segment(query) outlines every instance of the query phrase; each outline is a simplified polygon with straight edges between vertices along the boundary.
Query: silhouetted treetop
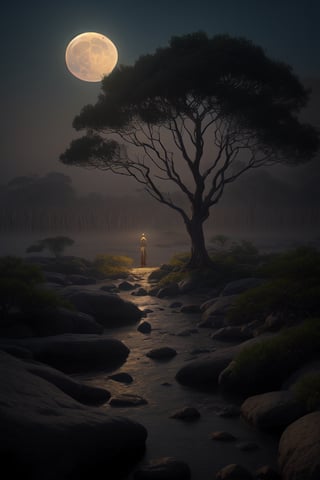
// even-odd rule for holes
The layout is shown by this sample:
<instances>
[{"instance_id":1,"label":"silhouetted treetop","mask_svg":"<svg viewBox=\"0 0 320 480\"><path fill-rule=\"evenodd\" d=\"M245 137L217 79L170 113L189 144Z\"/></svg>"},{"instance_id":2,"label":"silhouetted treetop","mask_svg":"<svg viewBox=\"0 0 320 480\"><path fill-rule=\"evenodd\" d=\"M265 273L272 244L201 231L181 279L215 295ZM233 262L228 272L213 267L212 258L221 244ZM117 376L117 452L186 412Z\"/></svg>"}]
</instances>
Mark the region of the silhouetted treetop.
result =
<instances>
[{"instance_id":1,"label":"silhouetted treetop","mask_svg":"<svg viewBox=\"0 0 320 480\"><path fill-rule=\"evenodd\" d=\"M87 105L75 119L73 125L78 130L85 128L102 129L127 128L134 119L156 125L170 119L175 115L195 116L199 114L199 104L202 103L202 114L213 112L221 118L232 118L239 128L253 130L259 139L262 148L273 146L291 157L286 160L291 161L293 156L310 155L317 145L317 138L312 129L298 121L296 115L307 102L309 93L292 72L291 67L281 62L270 59L266 56L262 48L243 38L232 38L225 34L209 38L205 33L200 32L179 37L173 37L168 47L157 49L155 53L141 56L133 66L121 66L109 76L104 78L102 84L102 93L95 105Z\"/></svg>"},{"instance_id":2,"label":"silhouetted treetop","mask_svg":"<svg viewBox=\"0 0 320 480\"><path fill-rule=\"evenodd\" d=\"M66 164L98 168L134 177L153 198L177 211L182 217L192 241L192 265L204 265L208 261L201 224L209 217L209 209L219 201L227 184L231 183L249 169L281 163L298 164L310 160L319 149L319 135L315 128L299 120L299 112L307 103L310 94L287 64L267 58L262 48L243 38L233 38L227 35L220 35L209 38L203 31L179 37L173 37L167 47L157 49L154 54L143 55L131 66L121 66L102 80L102 91L95 105L86 105L74 120L73 127L78 130L87 129L86 135L73 141L60 158ZM167 188L168 181L182 192L190 205L190 210L173 200Z\"/></svg>"}]
</instances>

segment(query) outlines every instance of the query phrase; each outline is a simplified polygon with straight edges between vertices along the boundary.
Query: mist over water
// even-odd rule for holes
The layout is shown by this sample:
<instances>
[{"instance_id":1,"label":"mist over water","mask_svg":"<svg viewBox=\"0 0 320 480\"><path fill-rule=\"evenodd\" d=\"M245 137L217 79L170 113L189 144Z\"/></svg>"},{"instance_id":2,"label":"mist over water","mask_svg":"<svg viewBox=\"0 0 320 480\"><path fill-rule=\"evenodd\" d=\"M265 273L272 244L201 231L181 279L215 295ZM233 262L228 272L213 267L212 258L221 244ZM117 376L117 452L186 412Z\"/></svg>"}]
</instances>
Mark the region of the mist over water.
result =
<instances>
[{"instance_id":1,"label":"mist over water","mask_svg":"<svg viewBox=\"0 0 320 480\"><path fill-rule=\"evenodd\" d=\"M133 266L140 266L140 247L139 242L141 234L145 233L147 237L147 266L158 266L169 261L172 256L176 254L189 251L190 245L187 233L182 228L168 230L158 229L132 230L108 232L89 231L85 232L74 232L64 231L54 232L50 231L46 232L6 232L1 234L0 255L12 255L24 257L40 255L41 256L51 256L47 250L39 254L26 254L26 248L41 239L58 235L68 236L75 241L74 245L66 248L64 254L81 257L92 260L99 254L125 255L131 257L134 261ZM226 230L211 229L206 232L207 247L210 249L213 237L218 234L224 234L234 241L246 240L251 242L263 252L269 252L291 248L301 245L309 245L320 246L320 235L316 229L284 230L251 231L224 229Z\"/></svg>"}]
</instances>

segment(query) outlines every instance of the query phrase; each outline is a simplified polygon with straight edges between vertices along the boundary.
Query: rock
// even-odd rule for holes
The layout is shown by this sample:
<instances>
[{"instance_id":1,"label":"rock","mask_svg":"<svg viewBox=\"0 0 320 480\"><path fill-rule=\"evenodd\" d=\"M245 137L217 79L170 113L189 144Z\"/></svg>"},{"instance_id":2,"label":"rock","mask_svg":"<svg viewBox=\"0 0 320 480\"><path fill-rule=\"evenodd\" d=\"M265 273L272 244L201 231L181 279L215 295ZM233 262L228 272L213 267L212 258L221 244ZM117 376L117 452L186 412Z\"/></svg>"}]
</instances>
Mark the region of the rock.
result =
<instances>
[{"instance_id":1,"label":"rock","mask_svg":"<svg viewBox=\"0 0 320 480\"><path fill-rule=\"evenodd\" d=\"M152 460L146 465L140 468L134 474L134 480L190 480L191 474L189 466L184 462L172 457L163 457L165 458L156 459Z\"/></svg>"},{"instance_id":2,"label":"rock","mask_svg":"<svg viewBox=\"0 0 320 480\"><path fill-rule=\"evenodd\" d=\"M245 419L251 423L256 427L265 430L277 430L282 429L304 414L305 410L302 404L295 399L293 393L287 390L282 391L275 391L249 397L244 402L241 407L241 412Z\"/></svg>"},{"instance_id":3,"label":"rock","mask_svg":"<svg viewBox=\"0 0 320 480\"><path fill-rule=\"evenodd\" d=\"M256 451L259 447L257 443L253 442L238 442L236 446L238 449L243 451L248 452Z\"/></svg>"},{"instance_id":4,"label":"rock","mask_svg":"<svg viewBox=\"0 0 320 480\"><path fill-rule=\"evenodd\" d=\"M175 419L188 420L186 421L192 420L196 420L200 418L200 413L196 408L192 407L186 407L182 409L177 411L170 416L170 418Z\"/></svg>"},{"instance_id":5,"label":"rock","mask_svg":"<svg viewBox=\"0 0 320 480\"><path fill-rule=\"evenodd\" d=\"M83 404L90 405L95 405L102 404L108 401L111 396L110 392L104 389L92 386L90 386L75 380L61 372L53 368L38 362L34 362L25 363L24 365L27 371L49 382L74 399Z\"/></svg>"},{"instance_id":6,"label":"rock","mask_svg":"<svg viewBox=\"0 0 320 480\"><path fill-rule=\"evenodd\" d=\"M199 283L197 280L189 277L182 280L178 283L178 285L180 293L184 294L189 293L198 289Z\"/></svg>"},{"instance_id":7,"label":"rock","mask_svg":"<svg viewBox=\"0 0 320 480\"><path fill-rule=\"evenodd\" d=\"M227 312L231 309L235 302L237 295L232 295L228 296L220 297L214 299L213 303L208 306L203 312L199 326L213 328L218 328L222 327L225 323L225 317ZM200 308L204 308L203 304Z\"/></svg>"},{"instance_id":8,"label":"rock","mask_svg":"<svg viewBox=\"0 0 320 480\"><path fill-rule=\"evenodd\" d=\"M254 472L254 478L258 480L281 480L279 473L274 470L274 469L267 465L261 467Z\"/></svg>"},{"instance_id":9,"label":"rock","mask_svg":"<svg viewBox=\"0 0 320 480\"><path fill-rule=\"evenodd\" d=\"M133 382L133 378L130 374L123 372L119 372L121 373L118 373L108 376L108 379L122 383L127 384L129 384Z\"/></svg>"},{"instance_id":10,"label":"rock","mask_svg":"<svg viewBox=\"0 0 320 480\"><path fill-rule=\"evenodd\" d=\"M203 386L215 388L217 385L219 376L221 372L231 361L239 350L238 346L225 349L220 349L203 358L192 361L181 368L176 375L176 380L183 385L204 387Z\"/></svg>"},{"instance_id":11,"label":"rock","mask_svg":"<svg viewBox=\"0 0 320 480\"><path fill-rule=\"evenodd\" d=\"M200 328L204 328L217 329L222 328L225 324L225 317L222 315L218 315L220 316L213 317L209 317L205 319L203 319L196 325Z\"/></svg>"},{"instance_id":12,"label":"rock","mask_svg":"<svg viewBox=\"0 0 320 480\"><path fill-rule=\"evenodd\" d=\"M165 277L168 273L172 272L174 267L170 265L166 264L164 264L158 269L157 269L150 273L149 277L148 275L148 280L149 282L158 281Z\"/></svg>"},{"instance_id":13,"label":"rock","mask_svg":"<svg viewBox=\"0 0 320 480\"><path fill-rule=\"evenodd\" d=\"M288 426L281 436L279 444L278 459L281 476L284 480L319 480L320 476L320 412L318 411L304 416L294 422Z\"/></svg>"},{"instance_id":14,"label":"rock","mask_svg":"<svg viewBox=\"0 0 320 480\"><path fill-rule=\"evenodd\" d=\"M88 277L83 275L75 274L70 274L72 275L68 275L69 284L70 283L74 285L92 285L97 283L96 279L92 277Z\"/></svg>"},{"instance_id":15,"label":"rock","mask_svg":"<svg viewBox=\"0 0 320 480\"><path fill-rule=\"evenodd\" d=\"M177 354L176 350L170 347L161 347L159 348L150 350L146 355L148 357L154 359L169 359L173 357Z\"/></svg>"},{"instance_id":16,"label":"rock","mask_svg":"<svg viewBox=\"0 0 320 480\"><path fill-rule=\"evenodd\" d=\"M38 480L48 478L52 480L94 478L108 466L108 475L114 479L118 479L126 474L129 467L139 460L144 451L147 432L142 425L128 419L110 416L100 408L90 407L81 404L62 391L55 385L35 374L28 371L28 364L0 351L0 376L1 380L0 401L0 416L1 420L0 439L0 452L2 468L14 477Z\"/></svg>"},{"instance_id":17,"label":"rock","mask_svg":"<svg viewBox=\"0 0 320 480\"><path fill-rule=\"evenodd\" d=\"M93 316L96 321L106 327L112 327L121 326L137 322L143 315L139 308L131 302L126 301L120 298L118 295L100 291L93 291L82 289L75 287L67 287L61 291L61 294L74 305L77 310Z\"/></svg>"},{"instance_id":18,"label":"rock","mask_svg":"<svg viewBox=\"0 0 320 480\"><path fill-rule=\"evenodd\" d=\"M143 310L143 313L146 315L150 313L153 313L153 310L149 308L147 308Z\"/></svg>"},{"instance_id":19,"label":"rock","mask_svg":"<svg viewBox=\"0 0 320 480\"><path fill-rule=\"evenodd\" d=\"M237 295L244 292L248 290L259 286L266 282L265 281L265 280L258 278L248 277L250 278L246 278L229 282L224 288L221 293L222 297L223 296Z\"/></svg>"},{"instance_id":20,"label":"rock","mask_svg":"<svg viewBox=\"0 0 320 480\"><path fill-rule=\"evenodd\" d=\"M237 341L241 342L250 339L248 338L252 338L252 333L251 335L242 328L243 327L237 326L227 326L229 327L224 327L218 330L212 334L210 335L212 339L224 341Z\"/></svg>"},{"instance_id":21,"label":"rock","mask_svg":"<svg viewBox=\"0 0 320 480\"><path fill-rule=\"evenodd\" d=\"M70 284L70 282L68 280L67 276L61 273L51 272L43 271L43 275L47 283L52 283L61 286L65 286Z\"/></svg>"},{"instance_id":22,"label":"rock","mask_svg":"<svg viewBox=\"0 0 320 480\"><path fill-rule=\"evenodd\" d=\"M139 332L147 334L151 332L152 328L150 323L146 321L142 321L138 326L137 329Z\"/></svg>"},{"instance_id":23,"label":"rock","mask_svg":"<svg viewBox=\"0 0 320 480\"><path fill-rule=\"evenodd\" d=\"M119 290L123 291L127 291L132 290L136 287L131 283L126 281L121 282L118 286Z\"/></svg>"},{"instance_id":24,"label":"rock","mask_svg":"<svg viewBox=\"0 0 320 480\"><path fill-rule=\"evenodd\" d=\"M131 394L127 394L123 393L125 394L121 394L114 396L113 395L109 401L109 405L113 407L132 407L137 406L144 405L148 403L147 400L140 396Z\"/></svg>"},{"instance_id":25,"label":"rock","mask_svg":"<svg viewBox=\"0 0 320 480\"><path fill-rule=\"evenodd\" d=\"M103 369L119 366L124 362L129 353L129 349L119 340L95 335L73 334L65 334L56 336L22 339L2 339L1 343L5 345L16 345L31 351L35 359L48 364L65 372L72 372L83 371L94 368Z\"/></svg>"},{"instance_id":26,"label":"rock","mask_svg":"<svg viewBox=\"0 0 320 480\"><path fill-rule=\"evenodd\" d=\"M169 305L169 307L174 309L179 308L182 306L182 303L177 301L173 302Z\"/></svg>"},{"instance_id":27,"label":"rock","mask_svg":"<svg viewBox=\"0 0 320 480\"><path fill-rule=\"evenodd\" d=\"M140 287L140 288L132 292L131 294L135 296L147 296L148 294L147 290L142 287Z\"/></svg>"},{"instance_id":28,"label":"rock","mask_svg":"<svg viewBox=\"0 0 320 480\"><path fill-rule=\"evenodd\" d=\"M225 442L235 441L236 439L237 438L233 435L227 432L221 431L215 431L210 434L210 438L213 440Z\"/></svg>"},{"instance_id":29,"label":"rock","mask_svg":"<svg viewBox=\"0 0 320 480\"><path fill-rule=\"evenodd\" d=\"M159 291L159 288L158 287L154 287L152 288L148 291L148 295L151 296L156 297Z\"/></svg>"},{"instance_id":30,"label":"rock","mask_svg":"<svg viewBox=\"0 0 320 480\"><path fill-rule=\"evenodd\" d=\"M231 362L240 351L248 346L262 341L266 337L261 336L259 337L248 340L238 345L232 346L227 348L219 349L204 357L190 362L184 366L177 372L176 377L177 381L184 385L197 387L216 388L221 377L221 373L228 367Z\"/></svg>"},{"instance_id":31,"label":"rock","mask_svg":"<svg viewBox=\"0 0 320 480\"><path fill-rule=\"evenodd\" d=\"M107 292L114 293L120 290L115 286L117 285L111 284L107 284L109 285L104 285L100 287L100 290Z\"/></svg>"},{"instance_id":32,"label":"rock","mask_svg":"<svg viewBox=\"0 0 320 480\"><path fill-rule=\"evenodd\" d=\"M276 331L282 328L285 324L286 323L283 315L279 313L276 313L268 315L264 322L264 329L267 330L272 331Z\"/></svg>"},{"instance_id":33,"label":"rock","mask_svg":"<svg viewBox=\"0 0 320 480\"><path fill-rule=\"evenodd\" d=\"M85 313L79 312L61 307L54 307L34 312L30 316L28 322L31 326L35 335L42 336L48 336L68 333L99 334L103 333L103 328L101 324L96 322L92 316Z\"/></svg>"},{"instance_id":34,"label":"rock","mask_svg":"<svg viewBox=\"0 0 320 480\"><path fill-rule=\"evenodd\" d=\"M236 464L230 464L220 470L216 475L216 480L253 480L253 476L251 474L247 469L240 465Z\"/></svg>"},{"instance_id":35,"label":"rock","mask_svg":"<svg viewBox=\"0 0 320 480\"><path fill-rule=\"evenodd\" d=\"M179 294L179 288L177 283L171 283L171 284L167 286L162 288L158 291L157 296L158 298L162 298L175 296Z\"/></svg>"},{"instance_id":36,"label":"rock","mask_svg":"<svg viewBox=\"0 0 320 480\"><path fill-rule=\"evenodd\" d=\"M319 374L320 376L320 362L319 360L315 360L305 364L288 377L286 381L284 382L283 387L285 389L290 389L294 388L296 383L304 377L310 374Z\"/></svg>"},{"instance_id":37,"label":"rock","mask_svg":"<svg viewBox=\"0 0 320 480\"><path fill-rule=\"evenodd\" d=\"M200 305L190 304L192 305L186 305L182 307L181 306L180 312L182 313L195 314L200 313Z\"/></svg>"}]
</instances>

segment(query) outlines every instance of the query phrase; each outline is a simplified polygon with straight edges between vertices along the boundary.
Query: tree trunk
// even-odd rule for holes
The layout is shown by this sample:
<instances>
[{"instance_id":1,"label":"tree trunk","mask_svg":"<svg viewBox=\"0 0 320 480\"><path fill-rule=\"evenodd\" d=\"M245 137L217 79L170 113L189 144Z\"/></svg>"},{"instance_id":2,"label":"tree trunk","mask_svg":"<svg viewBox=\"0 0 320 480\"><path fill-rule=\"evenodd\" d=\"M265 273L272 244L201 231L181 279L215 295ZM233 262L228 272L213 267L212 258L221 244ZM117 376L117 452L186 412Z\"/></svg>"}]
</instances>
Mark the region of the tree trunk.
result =
<instances>
[{"instance_id":1,"label":"tree trunk","mask_svg":"<svg viewBox=\"0 0 320 480\"><path fill-rule=\"evenodd\" d=\"M190 268L201 268L210 266L212 263L208 254L205 244L203 229L203 224L206 219L202 220L194 216L186 225L189 234L191 239L191 257L189 262L187 266Z\"/></svg>"}]
</instances>

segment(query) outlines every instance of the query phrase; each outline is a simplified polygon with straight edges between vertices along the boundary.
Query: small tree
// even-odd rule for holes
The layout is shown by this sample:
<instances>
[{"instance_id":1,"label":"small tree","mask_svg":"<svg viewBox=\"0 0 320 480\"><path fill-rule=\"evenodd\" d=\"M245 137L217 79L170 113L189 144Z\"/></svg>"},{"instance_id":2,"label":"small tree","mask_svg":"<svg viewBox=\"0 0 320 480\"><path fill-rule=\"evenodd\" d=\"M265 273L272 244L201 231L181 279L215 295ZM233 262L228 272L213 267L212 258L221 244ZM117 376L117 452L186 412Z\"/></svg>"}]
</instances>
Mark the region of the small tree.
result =
<instances>
[{"instance_id":1,"label":"small tree","mask_svg":"<svg viewBox=\"0 0 320 480\"><path fill-rule=\"evenodd\" d=\"M75 140L60 158L66 164L95 168L133 177L152 197L180 214L191 239L191 252L190 267L200 267L210 263L204 240L203 224L208 219L211 207L218 203L226 187L249 169L283 163L295 165L311 159L318 149L319 139L316 130L298 120L298 113L307 103L308 93L287 65L268 58L261 48L242 38L232 38L226 35L209 38L202 32L179 37L173 37L168 47L158 49L154 54L140 57L133 66L121 66L103 79L101 93L96 104L85 106L72 124L76 130L87 129L86 135ZM168 182L181 191L189 206L172 198L167 188Z\"/></svg>"},{"instance_id":2,"label":"small tree","mask_svg":"<svg viewBox=\"0 0 320 480\"><path fill-rule=\"evenodd\" d=\"M29 253L41 252L46 249L47 249L57 258L61 256L67 246L70 246L74 244L74 240L68 237L62 236L58 236L56 237L51 237L41 240L37 243L30 246L26 249L26 252Z\"/></svg>"}]
</instances>

